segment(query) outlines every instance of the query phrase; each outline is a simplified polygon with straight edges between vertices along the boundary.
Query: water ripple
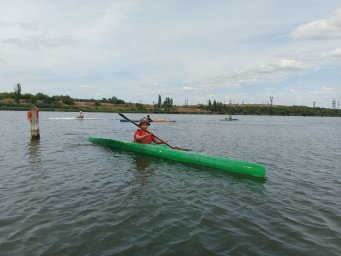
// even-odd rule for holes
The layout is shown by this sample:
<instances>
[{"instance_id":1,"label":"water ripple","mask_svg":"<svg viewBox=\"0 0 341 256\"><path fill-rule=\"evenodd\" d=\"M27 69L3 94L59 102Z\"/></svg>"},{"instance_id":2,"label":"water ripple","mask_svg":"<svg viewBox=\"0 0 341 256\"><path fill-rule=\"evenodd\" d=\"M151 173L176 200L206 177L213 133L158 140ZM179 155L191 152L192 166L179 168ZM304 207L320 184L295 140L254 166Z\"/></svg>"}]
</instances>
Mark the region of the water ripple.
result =
<instances>
[{"instance_id":1,"label":"water ripple","mask_svg":"<svg viewBox=\"0 0 341 256\"><path fill-rule=\"evenodd\" d=\"M21 120L20 112L1 112L0 126L7 131L0 144L0 193L0 255L215 255L341 255L340 243L341 202L339 198L341 181L339 153L341 142L337 130L340 126L339 120L333 119L266 117L240 117L237 123L219 122L219 116L181 115L171 115L168 119L176 119L176 123L153 124L151 128L163 138L169 139L171 143L205 153L264 164L268 171L266 179L256 179L207 168L184 164L96 146L87 141L87 136L96 136L130 140L135 127L113 120L112 114L93 113L94 117L103 118L100 122L51 122L47 117L57 117L64 114L56 112L43 112L41 122L41 141L30 141L26 120ZM141 114L131 114L131 118L138 118ZM12 130L17 132L8 134Z\"/></svg>"}]
</instances>

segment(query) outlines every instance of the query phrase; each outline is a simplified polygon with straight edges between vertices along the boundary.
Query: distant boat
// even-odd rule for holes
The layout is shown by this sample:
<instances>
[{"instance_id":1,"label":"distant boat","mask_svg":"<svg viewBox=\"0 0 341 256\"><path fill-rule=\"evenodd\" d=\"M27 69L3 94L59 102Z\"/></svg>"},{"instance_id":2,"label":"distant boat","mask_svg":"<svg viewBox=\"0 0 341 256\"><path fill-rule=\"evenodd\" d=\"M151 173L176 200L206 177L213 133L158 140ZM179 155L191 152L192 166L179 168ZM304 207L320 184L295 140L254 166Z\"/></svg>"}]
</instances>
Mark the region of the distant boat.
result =
<instances>
[{"instance_id":1,"label":"distant boat","mask_svg":"<svg viewBox=\"0 0 341 256\"><path fill-rule=\"evenodd\" d=\"M153 117L152 122L177 122L174 120L164 119L154 118Z\"/></svg>"},{"instance_id":2,"label":"distant boat","mask_svg":"<svg viewBox=\"0 0 341 256\"><path fill-rule=\"evenodd\" d=\"M50 120L103 120L103 118L90 118L82 117L84 118L74 117L57 117L55 118L47 118Z\"/></svg>"},{"instance_id":3,"label":"distant boat","mask_svg":"<svg viewBox=\"0 0 341 256\"><path fill-rule=\"evenodd\" d=\"M78 118L84 118L85 117L82 111L80 111L79 114L80 115L76 117Z\"/></svg>"},{"instance_id":4,"label":"distant boat","mask_svg":"<svg viewBox=\"0 0 341 256\"><path fill-rule=\"evenodd\" d=\"M237 119L232 118L231 114L227 119L227 117L223 119L220 119L220 121L235 121L239 120Z\"/></svg>"},{"instance_id":5,"label":"distant boat","mask_svg":"<svg viewBox=\"0 0 341 256\"><path fill-rule=\"evenodd\" d=\"M153 118L151 122L176 122L175 120L163 119ZM120 122L131 122L125 119L120 119ZM130 120L137 123L139 123L140 120Z\"/></svg>"},{"instance_id":6,"label":"distant boat","mask_svg":"<svg viewBox=\"0 0 341 256\"><path fill-rule=\"evenodd\" d=\"M131 122L125 119L120 119L120 122ZM139 123L140 120L130 120L133 122Z\"/></svg>"}]
</instances>

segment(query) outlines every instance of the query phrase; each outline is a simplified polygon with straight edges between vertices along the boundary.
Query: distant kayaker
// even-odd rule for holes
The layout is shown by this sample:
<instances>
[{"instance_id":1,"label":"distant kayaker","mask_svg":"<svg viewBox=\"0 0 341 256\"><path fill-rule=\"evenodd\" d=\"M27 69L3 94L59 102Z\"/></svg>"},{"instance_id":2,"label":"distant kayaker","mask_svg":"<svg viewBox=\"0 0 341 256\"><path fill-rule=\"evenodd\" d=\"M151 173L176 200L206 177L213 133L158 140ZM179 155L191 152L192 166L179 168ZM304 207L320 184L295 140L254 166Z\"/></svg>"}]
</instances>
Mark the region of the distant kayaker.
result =
<instances>
[{"instance_id":1,"label":"distant kayaker","mask_svg":"<svg viewBox=\"0 0 341 256\"><path fill-rule=\"evenodd\" d=\"M79 113L79 116L76 118L84 118L84 114L81 110Z\"/></svg>"},{"instance_id":2,"label":"distant kayaker","mask_svg":"<svg viewBox=\"0 0 341 256\"><path fill-rule=\"evenodd\" d=\"M148 131L148 126L150 126L150 122L149 122L147 117L145 117L141 119L139 123L139 126L141 129L136 130L134 136L134 142L136 142L146 144L150 144L153 142L156 144L162 144L164 143L154 137L153 133Z\"/></svg>"},{"instance_id":3,"label":"distant kayaker","mask_svg":"<svg viewBox=\"0 0 341 256\"><path fill-rule=\"evenodd\" d=\"M153 121L150 117L150 115L147 115L147 118L149 122L153 122Z\"/></svg>"}]
</instances>

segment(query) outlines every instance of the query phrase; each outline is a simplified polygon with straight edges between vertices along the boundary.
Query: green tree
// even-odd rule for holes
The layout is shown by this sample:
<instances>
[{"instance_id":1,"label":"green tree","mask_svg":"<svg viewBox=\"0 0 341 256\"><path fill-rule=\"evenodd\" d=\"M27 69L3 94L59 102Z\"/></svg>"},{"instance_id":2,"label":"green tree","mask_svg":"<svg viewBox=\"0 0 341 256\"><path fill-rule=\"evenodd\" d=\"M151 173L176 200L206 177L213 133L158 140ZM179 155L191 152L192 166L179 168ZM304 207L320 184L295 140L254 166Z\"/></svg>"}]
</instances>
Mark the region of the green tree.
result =
<instances>
[{"instance_id":1,"label":"green tree","mask_svg":"<svg viewBox=\"0 0 341 256\"><path fill-rule=\"evenodd\" d=\"M73 99L68 95L64 96L61 96L61 99L63 103L69 105L73 105L75 104Z\"/></svg>"},{"instance_id":2,"label":"green tree","mask_svg":"<svg viewBox=\"0 0 341 256\"><path fill-rule=\"evenodd\" d=\"M47 95L44 94L40 92L35 95L35 99L38 101L42 101L44 103L48 103L50 101L50 97Z\"/></svg>"},{"instance_id":3,"label":"green tree","mask_svg":"<svg viewBox=\"0 0 341 256\"><path fill-rule=\"evenodd\" d=\"M125 104L125 101L117 98L117 97L114 96L110 99L111 103L116 104Z\"/></svg>"},{"instance_id":4,"label":"green tree","mask_svg":"<svg viewBox=\"0 0 341 256\"><path fill-rule=\"evenodd\" d=\"M158 109L161 109L162 100L161 99L161 95L159 95L158 98L158 104L157 105Z\"/></svg>"},{"instance_id":5,"label":"green tree","mask_svg":"<svg viewBox=\"0 0 341 256\"><path fill-rule=\"evenodd\" d=\"M173 100L171 99L172 98L166 97L165 101L164 101L162 106L165 110L169 110L173 108Z\"/></svg>"},{"instance_id":6,"label":"green tree","mask_svg":"<svg viewBox=\"0 0 341 256\"><path fill-rule=\"evenodd\" d=\"M14 90L16 91L14 91L15 95L15 100L18 105L20 103L21 93L21 84L19 83L15 86Z\"/></svg>"}]
</instances>

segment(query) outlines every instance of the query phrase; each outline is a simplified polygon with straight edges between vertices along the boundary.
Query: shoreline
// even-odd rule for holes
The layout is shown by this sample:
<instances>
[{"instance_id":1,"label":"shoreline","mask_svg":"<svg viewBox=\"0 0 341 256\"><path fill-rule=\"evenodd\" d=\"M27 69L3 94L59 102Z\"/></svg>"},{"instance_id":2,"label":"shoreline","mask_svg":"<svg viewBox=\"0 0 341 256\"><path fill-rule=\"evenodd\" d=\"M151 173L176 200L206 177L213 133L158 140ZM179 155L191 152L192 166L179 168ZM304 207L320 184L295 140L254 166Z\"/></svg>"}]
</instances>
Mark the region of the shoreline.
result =
<instances>
[{"instance_id":1,"label":"shoreline","mask_svg":"<svg viewBox=\"0 0 341 256\"><path fill-rule=\"evenodd\" d=\"M254 108L262 111L238 111L234 110L232 114L231 111L225 111L221 112L215 111L209 111L197 108L191 107L184 110L183 106L181 109L176 108L173 110L155 110L150 108L146 108L142 109L122 107L123 108L107 108L83 106L84 107L79 106L63 108L45 107L40 107L38 103L37 105L27 106L28 105L10 106L0 106L0 111L30 111L33 107L37 107L43 112L77 112L81 111L91 113L91 112L96 113L137 113L160 114L178 114L211 115L217 115L248 116L246 115L255 116L305 116L328 117L341 117L341 110L337 109L327 109L323 108L314 109L309 113L303 110L297 111L292 111L292 108L306 108L308 107L286 106L281 106L280 108L288 109L285 112L281 111L275 111L275 108L269 110L269 107L256 107ZM243 110L243 108L251 108L249 107L238 106L237 108Z\"/></svg>"}]
</instances>

